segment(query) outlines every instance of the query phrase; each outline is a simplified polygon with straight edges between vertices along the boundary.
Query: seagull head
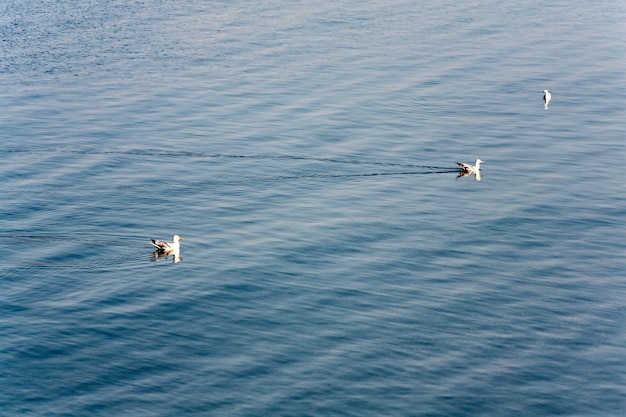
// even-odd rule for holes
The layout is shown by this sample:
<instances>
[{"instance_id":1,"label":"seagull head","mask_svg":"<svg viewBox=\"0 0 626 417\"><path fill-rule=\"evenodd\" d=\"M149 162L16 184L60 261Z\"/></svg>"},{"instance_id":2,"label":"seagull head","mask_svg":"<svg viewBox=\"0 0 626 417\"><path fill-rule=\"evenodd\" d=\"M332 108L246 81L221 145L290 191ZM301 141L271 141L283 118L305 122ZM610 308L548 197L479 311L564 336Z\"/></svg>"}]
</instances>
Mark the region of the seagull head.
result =
<instances>
[{"instance_id":1,"label":"seagull head","mask_svg":"<svg viewBox=\"0 0 626 417\"><path fill-rule=\"evenodd\" d=\"M181 240L185 240L183 238L177 235L174 235L173 237L173 241L176 242Z\"/></svg>"}]
</instances>

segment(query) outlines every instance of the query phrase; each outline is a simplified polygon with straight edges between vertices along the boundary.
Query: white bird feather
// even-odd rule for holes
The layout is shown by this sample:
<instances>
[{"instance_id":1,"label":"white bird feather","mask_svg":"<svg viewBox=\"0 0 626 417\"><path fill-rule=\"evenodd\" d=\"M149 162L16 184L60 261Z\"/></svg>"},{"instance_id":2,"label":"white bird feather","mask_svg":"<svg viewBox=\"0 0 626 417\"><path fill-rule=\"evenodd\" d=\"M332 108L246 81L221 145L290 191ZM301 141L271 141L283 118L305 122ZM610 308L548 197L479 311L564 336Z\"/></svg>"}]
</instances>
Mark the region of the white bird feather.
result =
<instances>
[{"instance_id":1,"label":"white bird feather","mask_svg":"<svg viewBox=\"0 0 626 417\"><path fill-rule=\"evenodd\" d=\"M150 240L151 245L152 245L160 251L178 251L180 247L179 241L184 239L178 235L174 235L172 242L161 241L153 239Z\"/></svg>"}]
</instances>

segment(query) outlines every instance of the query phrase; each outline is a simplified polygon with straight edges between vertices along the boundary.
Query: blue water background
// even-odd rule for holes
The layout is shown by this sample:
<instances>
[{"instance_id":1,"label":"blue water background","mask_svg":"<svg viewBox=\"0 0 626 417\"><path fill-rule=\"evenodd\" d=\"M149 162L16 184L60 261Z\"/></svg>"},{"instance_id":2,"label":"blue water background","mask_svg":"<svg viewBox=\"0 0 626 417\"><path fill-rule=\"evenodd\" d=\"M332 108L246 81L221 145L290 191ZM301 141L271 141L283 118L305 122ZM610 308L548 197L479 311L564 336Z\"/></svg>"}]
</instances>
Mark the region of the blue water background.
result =
<instances>
[{"instance_id":1,"label":"blue water background","mask_svg":"<svg viewBox=\"0 0 626 417\"><path fill-rule=\"evenodd\" d=\"M626 184L624 143L626 130L626 6L623 2L377 1L316 2L160 0L6 1L0 5L0 327L0 415L5 416L532 416L626 416ZM174 233L183 236L180 262L152 257L147 238L170 239ZM454 173L455 161L469 161L483 159L482 181ZM554 98L546 111L542 103L543 89L551 89Z\"/></svg>"}]
</instances>

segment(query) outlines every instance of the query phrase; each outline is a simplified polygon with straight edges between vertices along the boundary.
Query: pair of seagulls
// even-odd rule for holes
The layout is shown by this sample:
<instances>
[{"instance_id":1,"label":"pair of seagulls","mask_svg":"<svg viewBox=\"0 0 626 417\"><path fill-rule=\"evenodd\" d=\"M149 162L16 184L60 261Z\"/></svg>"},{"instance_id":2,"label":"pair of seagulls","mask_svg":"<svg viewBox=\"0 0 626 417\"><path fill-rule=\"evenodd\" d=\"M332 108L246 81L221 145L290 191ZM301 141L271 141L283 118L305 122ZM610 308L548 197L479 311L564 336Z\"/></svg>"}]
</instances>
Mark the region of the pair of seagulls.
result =
<instances>
[{"instance_id":1,"label":"pair of seagulls","mask_svg":"<svg viewBox=\"0 0 626 417\"><path fill-rule=\"evenodd\" d=\"M179 257L180 249L180 241L185 239L178 235L174 235L172 242L163 241L154 239L150 239L150 244L156 248L155 257L160 257L174 255L174 261L176 262ZM480 181L481 177L480 172L480 164L484 162L480 159L476 159L475 165L460 162L456 162L460 169L459 176L465 176L475 174L477 181Z\"/></svg>"},{"instance_id":2,"label":"pair of seagulls","mask_svg":"<svg viewBox=\"0 0 626 417\"><path fill-rule=\"evenodd\" d=\"M154 254L155 257L160 257L174 255L175 259L178 258L180 251L180 241L185 239L178 235L174 235L172 242L163 241L154 239L150 239L150 244L157 249ZM477 159L474 165L458 162L456 163L460 168L459 176L465 176L475 174L477 181L480 181L480 164L484 161Z\"/></svg>"},{"instance_id":3,"label":"pair of seagulls","mask_svg":"<svg viewBox=\"0 0 626 417\"><path fill-rule=\"evenodd\" d=\"M156 248L155 255L162 256L167 256L171 254L178 256L180 249L180 241L185 239L178 235L174 235L171 242L150 239L150 244ZM474 165L458 162L456 163L460 168L459 176L464 176L472 174L476 174L476 180L480 181L480 164L484 161L477 159Z\"/></svg>"},{"instance_id":4,"label":"pair of seagulls","mask_svg":"<svg viewBox=\"0 0 626 417\"><path fill-rule=\"evenodd\" d=\"M156 248L155 257L160 257L174 255L175 259L179 256L180 248L180 241L185 239L178 235L174 235L172 242L150 239L150 244ZM459 176L464 176L472 174L476 174L476 180L479 181L481 177L480 174L480 164L484 161L477 159L474 165L458 162L456 163L460 168Z\"/></svg>"}]
</instances>

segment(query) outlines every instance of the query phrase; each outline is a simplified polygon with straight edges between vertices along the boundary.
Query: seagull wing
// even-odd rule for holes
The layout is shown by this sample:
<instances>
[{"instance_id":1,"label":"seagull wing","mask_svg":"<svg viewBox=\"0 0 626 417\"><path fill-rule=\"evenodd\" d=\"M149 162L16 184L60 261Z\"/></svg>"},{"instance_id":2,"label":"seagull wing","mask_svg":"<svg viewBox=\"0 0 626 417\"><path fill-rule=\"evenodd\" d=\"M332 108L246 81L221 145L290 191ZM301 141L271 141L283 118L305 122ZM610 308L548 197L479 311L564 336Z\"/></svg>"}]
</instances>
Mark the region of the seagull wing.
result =
<instances>
[{"instance_id":1,"label":"seagull wing","mask_svg":"<svg viewBox=\"0 0 626 417\"><path fill-rule=\"evenodd\" d=\"M172 249L172 246L167 242L151 239L151 244L158 249L164 251Z\"/></svg>"}]
</instances>

